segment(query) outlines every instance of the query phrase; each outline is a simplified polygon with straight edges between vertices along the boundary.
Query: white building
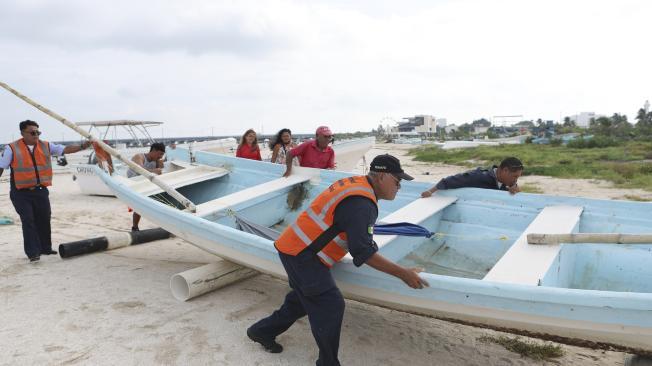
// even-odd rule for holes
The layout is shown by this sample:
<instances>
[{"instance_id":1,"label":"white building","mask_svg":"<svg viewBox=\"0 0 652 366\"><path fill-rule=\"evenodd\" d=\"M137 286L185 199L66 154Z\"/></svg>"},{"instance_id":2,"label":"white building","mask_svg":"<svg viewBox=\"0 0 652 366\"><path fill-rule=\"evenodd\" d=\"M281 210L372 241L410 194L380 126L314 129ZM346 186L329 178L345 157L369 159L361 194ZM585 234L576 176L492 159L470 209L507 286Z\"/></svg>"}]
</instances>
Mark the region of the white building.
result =
<instances>
[{"instance_id":1,"label":"white building","mask_svg":"<svg viewBox=\"0 0 652 366\"><path fill-rule=\"evenodd\" d=\"M439 118L435 119L436 126L440 128L445 128L447 125L447 119L445 118Z\"/></svg>"},{"instance_id":2,"label":"white building","mask_svg":"<svg viewBox=\"0 0 652 366\"><path fill-rule=\"evenodd\" d=\"M576 126L584 128L586 128L590 127L590 123L591 119L594 119L599 117L600 116L593 112L582 112L578 114L570 117L571 119L575 121Z\"/></svg>"},{"instance_id":3,"label":"white building","mask_svg":"<svg viewBox=\"0 0 652 366\"><path fill-rule=\"evenodd\" d=\"M402 118L407 121L399 122L397 126L392 132L396 131L400 134L417 133L415 134L428 135L435 134L437 125L436 120L433 116L429 115L415 115L417 116Z\"/></svg>"}]
</instances>

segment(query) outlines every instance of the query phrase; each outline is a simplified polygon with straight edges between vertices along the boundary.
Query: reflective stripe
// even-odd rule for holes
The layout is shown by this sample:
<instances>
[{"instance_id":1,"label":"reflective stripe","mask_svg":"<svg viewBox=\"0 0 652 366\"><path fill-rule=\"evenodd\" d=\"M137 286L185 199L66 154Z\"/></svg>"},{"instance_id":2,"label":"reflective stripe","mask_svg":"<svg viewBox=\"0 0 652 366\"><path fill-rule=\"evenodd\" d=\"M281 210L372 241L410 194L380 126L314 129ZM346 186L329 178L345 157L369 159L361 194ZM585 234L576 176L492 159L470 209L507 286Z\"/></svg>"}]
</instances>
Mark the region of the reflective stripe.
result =
<instances>
[{"instance_id":1,"label":"reflective stripe","mask_svg":"<svg viewBox=\"0 0 652 366\"><path fill-rule=\"evenodd\" d=\"M339 200L342 196L347 194L353 191L360 190L372 194L370 195L374 195L373 190L368 188L362 187L354 187L343 190L339 193L329 200L324 206L319 216L323 219L330 208L333 204Z\"/></svg>"},{"instance_id":2,"label":"reflective stripe","mask_svg":"<svg viewBox=\"0 0 652 366\"><path fill-rule=\"evenodd\" d=\"M312 242L308 237L299 227L295 222L290 226L299 239L303 241L306 246L309 246ZM322 251L320 251L316 254L331 266L333 266L335 262L335 261Z\"/></svg>"},{"instance_id":3,"label":"reflective stripe","mask_svg":"<svg viewBox=\"0 0 652 366\"><path fill-rule=\"evenodd\" d=\"M292 229L295 233L304 243L307 246L311 244L312 240L310 240L308 236L302 231L296 223L296 220L291 226Z\"/></svg>"},{"instance_id":4,"label":"reflective stripe","mask_svg":"<svg viewBox=\"0 0 652 366\"><path fill-rule=\"evenodd\" d=\"M335 261L322 251L321 251L317 253L318 256L326 262L327 262L329 266L333 266L335 263Z\"/></svg>"},{"instance_id":5,"label":"reflective stripe","mask_svg":"<svg viewBox=\"0 0 652 366\"><path fill-rule=\"evenodd\" d=\"M323 230L327 230L330 226L327 224L315 214L311 207L306 210L306 211L309 217ZM348 252L348 242L344 240L342 240L339 236L335 236L333 240L337 245L345 251Z\"/></svg>"},{"instance_id":6,"label":"reflective stripe","mask_svg":"<svg viewBox=\"0 0 652 366\"><path fill-rule=\"evenodd\" d=\"M30 173L34 171L34 168L30 166L31 167L21 167L13 168L14 172L25 173Z\"/></svg>"},{"instance_id":7,"label":"reflective stripe","mask_svg":"<svg viewBox=\"0 0 652 366\"><path fill-rule=\"evenodd\" d=\"M24 167L25 165L25 161L22 156L22 149L16 144L11 144L15 148L13 149L14 155L14 161L16 161L18 165Z\"/></svg>"}]
</instances>

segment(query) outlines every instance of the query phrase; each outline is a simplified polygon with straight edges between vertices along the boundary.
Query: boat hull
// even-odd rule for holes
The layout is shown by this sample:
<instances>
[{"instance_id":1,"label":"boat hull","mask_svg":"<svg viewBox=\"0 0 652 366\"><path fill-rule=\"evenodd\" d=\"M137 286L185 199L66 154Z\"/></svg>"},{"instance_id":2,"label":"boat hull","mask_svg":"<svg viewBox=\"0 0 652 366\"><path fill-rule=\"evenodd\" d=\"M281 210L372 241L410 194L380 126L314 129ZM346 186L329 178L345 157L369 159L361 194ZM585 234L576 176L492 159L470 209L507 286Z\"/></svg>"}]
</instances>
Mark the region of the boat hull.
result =
<instances>
[{"instance_id":1,"label":"boat hull","mask_svg":"<svg viewBox=\"0 0 652 366\"><path fill-rule=\"evenodd\" d=\"M364 266L357 268L346 258L333 268L333 274L340 288L346 297L402 311L421 314L577 344L601 347L613 347L632 352L652 352L652 295L648 293L588 290L503 283L426 273L421 274L431 286L421 290L410 289L398 279ZM98 171L99 175L117 196L149 220L198 247L220 257L280 278L286 277L272 241L173 208L139 195L123 184ZM425 183L406 183L403 188L408 194L407 200L416 198ZM237 170L238 160L228 157L209 157L204 163L219 161ZM323 171L319 174L324 185L342 173ZM265 170L270 164L247 161L248 168ZM390 249L381 248L381 253L391 258ZM524 196L523 204L532 199ZM470 190L471 194L478 194L477 190ZM490 192L490 196L502 192Z\"/></svg>"}]
</instances>

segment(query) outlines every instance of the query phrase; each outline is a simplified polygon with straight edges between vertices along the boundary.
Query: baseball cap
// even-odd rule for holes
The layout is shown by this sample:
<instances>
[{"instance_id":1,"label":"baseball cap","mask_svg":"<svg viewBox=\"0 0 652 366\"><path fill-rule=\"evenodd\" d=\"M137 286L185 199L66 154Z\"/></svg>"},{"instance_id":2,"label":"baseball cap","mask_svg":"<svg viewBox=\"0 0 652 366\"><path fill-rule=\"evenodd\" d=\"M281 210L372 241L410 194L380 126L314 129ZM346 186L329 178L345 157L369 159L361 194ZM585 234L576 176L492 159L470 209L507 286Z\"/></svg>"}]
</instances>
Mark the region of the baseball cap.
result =
<instances>
[{"instance_id":1,"label":"baseball cap","mask_svg":"<svg viewBox=\"0 0 652 366\"><path fill-rule=\"evenodd\" d=\"M316 135L332 136L333 134L329 128L330 127L324 126L319 126L316 130Z\"/></svg>"},{"instance_id":2,"label":"baseball cap","mask_svg":"<svg viewBox=\"0 0 652 366\"><path fill-rule=\"evenodd\" d=\"M405 173L401 167L399 159L389 154L385 154L376 156L372 161L370 165L370 171L377 172L391 173L398 178L406 180L413 180L413 177Z\"/></svg>"}]
</instances>

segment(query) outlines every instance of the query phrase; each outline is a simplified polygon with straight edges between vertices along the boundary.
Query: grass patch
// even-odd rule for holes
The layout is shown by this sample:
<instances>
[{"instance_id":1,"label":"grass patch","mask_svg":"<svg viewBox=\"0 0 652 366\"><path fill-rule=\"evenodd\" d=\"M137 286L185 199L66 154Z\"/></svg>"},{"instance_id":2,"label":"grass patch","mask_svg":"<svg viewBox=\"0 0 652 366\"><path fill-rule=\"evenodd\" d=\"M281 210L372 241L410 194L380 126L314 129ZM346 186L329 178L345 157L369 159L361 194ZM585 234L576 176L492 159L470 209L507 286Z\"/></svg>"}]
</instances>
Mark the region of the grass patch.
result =
<instances>
[{"instance_id":1,"label":"grass patch","mask_svg":"<svg viewBox=\"0 0 652 366\"><path fill-rule=\"evenodd\" d=\"M529 144L516 145L480 146L475 148L443 150L437 147L420 147L410 151L417 161L430 162L437 162L468 167L497 165L504 157L515 156L522 160L525 166L524 175L538 175L562 178L597 179L613 182L618 188L639 188L652 191L652 164L647 160L652 150L652 142L645 142L635 141L616 146L590 149L572 148L564 146L537 145Z\"/></svg>"},{"instance_id":2,"label":"grass patch","mask_svg":"<svg viewBox=\"0 0 652 366\"><path fill-rule=\"evenodd\" d=\"M523 341L518 337L514 338L510 338L503 336L497 337L483 336L477 339L484 343L495 343L500 345L512 352L517 353L524 357L539 361L542 360L549 360L561 357L565 355L565 353L561 346L550 343L541 344L530 341Z\"/></svg>"},{"instance_id":3,"label":"grass patch","mask_svg":"<svg viewBox=\"0 0 652 366\"><path fill-rule=\"evenodd\" d=\"M624 198L631 201L648 202L652 201L652 199L642 197L635 195L625 195Z\"/></svg>"}]
</instances>

